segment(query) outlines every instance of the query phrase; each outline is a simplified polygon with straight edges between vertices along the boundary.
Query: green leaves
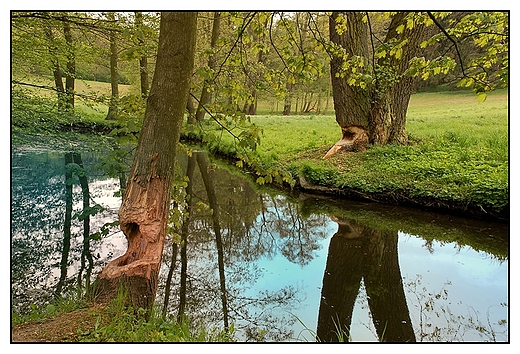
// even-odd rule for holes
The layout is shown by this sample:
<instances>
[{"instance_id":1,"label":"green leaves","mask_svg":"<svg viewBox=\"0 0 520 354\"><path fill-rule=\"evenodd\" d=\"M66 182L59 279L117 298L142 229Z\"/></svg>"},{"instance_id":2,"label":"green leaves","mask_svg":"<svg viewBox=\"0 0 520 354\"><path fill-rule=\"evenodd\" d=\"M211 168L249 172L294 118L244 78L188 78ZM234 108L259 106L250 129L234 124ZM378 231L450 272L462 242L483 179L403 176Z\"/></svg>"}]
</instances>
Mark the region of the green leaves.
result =
<instances>
[{"instance_id":1,"label":"green leaves","mask_svg":"<svg viewBox=\"0 0 520 354\"><path fill-rule=\"evenodd\" d=\"M82 221L86 219L88 217L93 216L105 210L105 208L99 204L95 204L95 205L84 208L81 212L77 213L74 214L73 219L78 219L76 220Z\"/></svg>"},{"instance_id":2,"label":"green leaves","mask_svg":"<svg viewBox=\"0 0 520 354\"><path fill-rule=\"evenodd\" d=\"M423 80L426 80L434 76L442 74L446 74L455 68L456 62L452 58L448 57L441 57L436 58L432 60L427 60L423 57L418 58L414 58L410 61L410 65L408 69L404 74L414 77L419 77Z\"/></svg>"},{"instance_id":3,"label":"green leaves","mask_svg":"<svg viewBox=\"0 0 520 354\"><path fill-rule=\"evenodd\" d=\"M108 222L102 225L99 231L91 234L90 237L91 240L95 240L97 241L101 240L102 237L104 237L108 236L109 232L113 230L113 228L119 226L119 221L115 221L111 222Z\"/></svg>"}]
</instances>

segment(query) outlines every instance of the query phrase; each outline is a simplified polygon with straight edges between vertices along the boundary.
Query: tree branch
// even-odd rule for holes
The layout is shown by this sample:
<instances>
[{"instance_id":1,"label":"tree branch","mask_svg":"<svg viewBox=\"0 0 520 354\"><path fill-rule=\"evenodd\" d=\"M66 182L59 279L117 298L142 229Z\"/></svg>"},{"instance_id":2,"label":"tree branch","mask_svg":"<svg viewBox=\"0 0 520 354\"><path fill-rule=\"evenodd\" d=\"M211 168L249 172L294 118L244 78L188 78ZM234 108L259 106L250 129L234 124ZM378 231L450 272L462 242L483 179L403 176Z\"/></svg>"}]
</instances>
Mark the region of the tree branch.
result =
<instances>
[{"instance_id":1,"label":"tree branch","mask_svg":"<svg viewBox=\"0 0 520 354\"><path fill-rule=\"evenodd\" d=\"M243 34L246 29L255 16L256 12L251 13L251 17L243 26L240 31L237 38L231 48L228 52L227 55L219 67L218 71L215 75L213 79L214 80L219 76L222 70L225 63L226 63L234 49L237 45Z\"/></svg>"},{"instance_id":2,"label":"tree branch","mask_svg":"<svg viewBox=\"0 0 520 354\"><path fill-rule=\"evenodd\" d=\"M461 66L462 73L464 77L468 77L468 76L465 71L464 66L458 45L457 41L451 36L435 17L432 13L428 11L427 13L430 18L434 23L441 31L447 38L447 39L451 41L455 47L458 59Z\"/></svg>"},{"instance_id":3,"label":"tree branch","mask_svg":"<svg viewBox=\"0 0 520 354\"><path fill-rule=\"evenodd\" d=\"M59 90L54 87L45 85L40 85L28 83L21 82L16 80L12 80L12 83L15 84L32 87L49 90L64 94L64 95L68 94L67 92L63 92ZM78 97L91 100L98 102L100 101L100 97L78 93L74 92L73 94ZM106 101L105 100L102 96L102 101Z\"/></svg>"}]
</instances>

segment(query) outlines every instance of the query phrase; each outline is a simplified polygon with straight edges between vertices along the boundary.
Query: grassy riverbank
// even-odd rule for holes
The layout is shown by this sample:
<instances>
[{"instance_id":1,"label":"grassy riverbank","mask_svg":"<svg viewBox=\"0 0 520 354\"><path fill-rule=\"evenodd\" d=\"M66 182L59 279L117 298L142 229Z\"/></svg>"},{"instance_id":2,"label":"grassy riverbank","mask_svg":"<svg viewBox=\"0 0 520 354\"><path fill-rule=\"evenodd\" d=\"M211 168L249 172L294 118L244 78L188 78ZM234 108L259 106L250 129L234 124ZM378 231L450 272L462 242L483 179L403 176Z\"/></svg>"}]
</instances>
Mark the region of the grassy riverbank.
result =
<instances>
[{"instance_id":1,"label":"grassy riverbank","mask_svg":"<svg viewBox=\"0 0 520 354\"><path fill-rule=\"evenodd\" d=\"M509 177L508 98L507 89L490 93L485 102L479 102L471 91L455 91L420 93L412 96L407 118L407 131L410 136L410 145L374 147L365 152L337 155L326 161L322 157L339 138L340 132L333 115L259 115L251 117L251 122L262 129L261 142L255 153L248 152L257 162L255 167L258 184L283 179L285 184L307 182L310 188L319 192L382 202L432 208L460 214L506 220L509 216ZM106 134L114 128L127 129L119 123L104 120L106 112L79 105L76 113L65 115L52 114L52 108L45 98L18 98L15 94L13 98L12 133L29 133L29 138L14 134L14 142L25 143L35 141L31 134L52 133L67 131ZM207 145L214 152L233 157L242 152L233 138L208 117L202 127L205 134L214 136Z\"/></svg>"},{"instance_id":2,"label":"grassy riverbank","mask_svg":"<svg viewBox=\"0 0 520 354\"><path fill-rule=\"evenodd\" d=\"M337 155L328 160L321 158L338 139L340 132L333 116L304 115L294 116L254 116L251 121L263 129L261 144L253 155L261 164L258 182L263 183L273 174L289 175L298 183L302 177L313 186L327 187L330 193L382 202L427 207L461 214L506 219L509 213L508 98L506 90L491 93L485 102L478 102L472 92L443 92L415 94L412 98L408 114L407 130L410 135L410 144L406 146L371 147L367 152ZM213 151L232 156L238 152L232 137L223 133L220 139L209 144ZM207 132L218 130L217 125L210 123L205 128ZM322 193L328 190L311 187Z\"/></svg>"},{"instance_id":3,"label":"grassy riverbank","mask_svg":"<svg viewBox=\"0 0 520 354\"><path fill-rule=\"evenodd\" d=\"M54 343L65 342L110 342L127 343L136 342L141 343L164 342L196 342L200 343L213 342L235 342L233 328L228 331L210 329L202 325L191 324L186 320L179 322L175 319L165 318L158 314L154 313L147 320L143 315L143 311L135 311L131 308L124 306L123 298L117 298L104 307L90 302L84 298L67 297L41 308L34 307L31 312L23 316L13 313L11 341L31 343L50 342Z\"/></svg>"}]
</instances>

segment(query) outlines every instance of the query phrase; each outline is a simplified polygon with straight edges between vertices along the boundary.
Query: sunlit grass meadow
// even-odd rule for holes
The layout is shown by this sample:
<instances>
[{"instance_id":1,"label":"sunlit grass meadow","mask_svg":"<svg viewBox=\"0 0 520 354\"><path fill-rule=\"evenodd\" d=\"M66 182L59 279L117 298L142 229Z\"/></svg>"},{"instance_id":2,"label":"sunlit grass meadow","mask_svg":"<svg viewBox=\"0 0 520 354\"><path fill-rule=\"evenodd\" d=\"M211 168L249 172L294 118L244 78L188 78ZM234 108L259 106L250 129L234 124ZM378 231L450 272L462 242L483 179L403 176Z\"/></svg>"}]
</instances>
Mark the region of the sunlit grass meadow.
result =
<instances>
[{"instance_id":1,"label":"sunlit grass meadow","mask_svg":"<svg viewBox=\"0 0 520 354\"><path fill-rule=\"evenodd\" d=\"M322 156L340 137L340 131L333 115L260 115L251 117L251 122L262 128L263 132L256 154L263 165L264 171L280 170L290 174L295 178L302 176L313 183L330 187L348 189L368 194L385 194L390 197L436 200L446 204L454 203L463 208L470 205L485 210L501 212L507 209L509 194L508 94L505 89L489 94L486 101L480 103L472 92L456 91L417 94L412 97L407 116L407 131L410 136L410 144L406 146L395 146L373 147L362 153L351 153L335 156L329 160L323 160ZM230 154L236 149L232 136L222 134L217 147L215 141L212 148Z\"/></svg>"}]
</instances>

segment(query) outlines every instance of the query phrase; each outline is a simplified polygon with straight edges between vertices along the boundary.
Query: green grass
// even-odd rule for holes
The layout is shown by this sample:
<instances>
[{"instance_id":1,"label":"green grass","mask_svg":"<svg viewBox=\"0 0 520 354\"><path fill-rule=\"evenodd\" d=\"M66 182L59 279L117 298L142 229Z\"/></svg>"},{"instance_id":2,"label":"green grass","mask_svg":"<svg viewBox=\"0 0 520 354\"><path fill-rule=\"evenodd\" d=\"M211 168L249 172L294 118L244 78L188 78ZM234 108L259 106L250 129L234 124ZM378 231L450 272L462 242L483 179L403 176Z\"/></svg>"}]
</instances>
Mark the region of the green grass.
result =
<instances>
[{"instance_id":1,"label":"green grass","mask_svg":"<svg viewBox=\"0 0 520 354\"><path fill-rule=\"evenodd\" d=\"M234 325L230 326L229 330L224 330L191 323L187 318L180 321L159 315L157 311L153 311L147 315L144 309L135 310L128 305L122 292L119 292L118 296L105 306L101 306L91 303L87 296L67 296L55 300L44 307L38 308L32 305L30 311L24 314L12 313L12 326L23 324L43 324L40 335L39 341L61 342L65 341L84 342L112 342L125 343L136 342L140 343L161 342L234 342ZM66 326L67 336L61 331ZM52 327L56 330L47 330Z\"/></svg>"},{"instance_id":2,"label":"green grass","mask_svg":"<svg viewBox=\"0 0 520 354\"><path fill-rule=\"evenodd\" d=\"M499 139L507 142L507 134L508 124L507 120L508 106L507 90L500 90L489 94L487 100L483 102L477 101L476 96L471 92L453 92L421 93L412 96L407 116L407 132L413 136L423 136L437 138L441 137L450 132L460 135L471 141L480 140Z\"/></svg>"},{"instance_id":3,"label":"green grass","mask_svg":"<svg viewBox=\"0 0 520 354\"><path fill-rule=\"evenodd\" d=\"M75 99L75 107L76 113L86 119L99 122L104 120L108 111L108 105L105 103L98 102L77 96ZM111 88L110 83L82 80L75 80L75 89L78 94L83 95L102 97L102 96L109 97L111 94ZM51 90L44 89L23 85L17 85L13 87L13 93L24 92L25 96L30 97L34 100L41 99L47 105L56 99L56 93ZM13 77L15 80L26 83L50 87L54 87L54 82L52 77L36 76L30 76L28 77ZM129 94L135 93L137 89L130 85L123 85L119 84L119 97Z\"/></svg>"},{"instance_id":4,"label":"green grass","mask_svg":"<svg viewBox=\"0 0 520 354\"><path fill-rule=\"evenodd\" d=\"M380 200L413 200L432 205L455 206L459 209L470 208L497 213L505 212L509 203L508 167L508 97L505 89L490 94L485 102L479 102L473 93L461 91L426 93L417 94L412 97L407 118L407 130L411 139L410 145L374 147L365 152L338 155L326 161L321 158L325 153L341 136L333 115L257 116L251 117L251 122L263 129L261 141L254 156L261 167L256 167L260 183L271 180L266 176L274 171L283 176L289 174L296 179L300 174L314 184L355 191L367 195L384 195ZM238 150L231 136L223 133L217 145L214 141L212 149L230 154Z\"/></svg>"}]
</instances>

